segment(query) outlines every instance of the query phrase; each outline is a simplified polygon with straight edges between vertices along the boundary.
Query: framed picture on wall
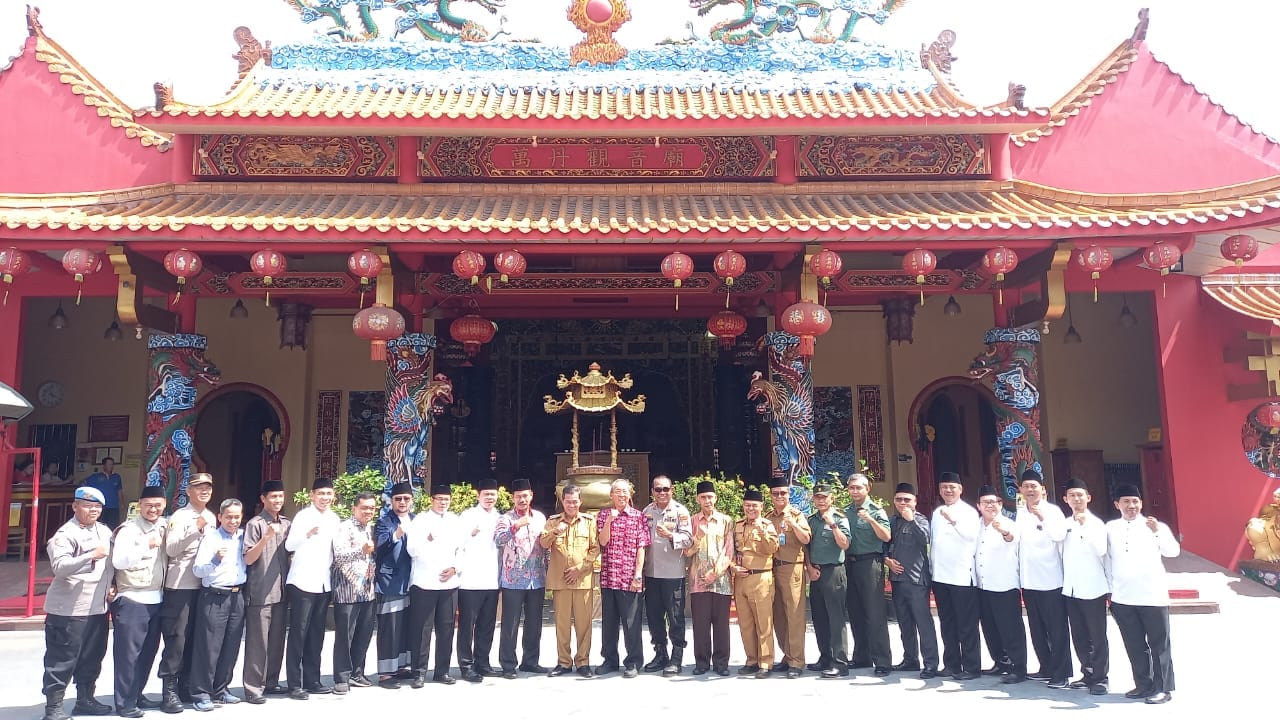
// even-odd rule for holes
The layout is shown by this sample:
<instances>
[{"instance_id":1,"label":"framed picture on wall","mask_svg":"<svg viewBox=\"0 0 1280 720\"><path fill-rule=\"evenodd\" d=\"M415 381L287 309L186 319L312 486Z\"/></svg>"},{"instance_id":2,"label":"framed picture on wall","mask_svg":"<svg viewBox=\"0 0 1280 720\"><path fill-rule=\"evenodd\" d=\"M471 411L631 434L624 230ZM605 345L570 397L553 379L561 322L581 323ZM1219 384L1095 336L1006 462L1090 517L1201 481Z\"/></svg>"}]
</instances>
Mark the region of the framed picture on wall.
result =
<instances>
[{"instance_id":1,"label":"framed picture on wall","mask_svg":"<svg viewBox=\"0 0 1280 720\"><path fill-rule=\"evenodd\" d=\"M95 447L77 447L75 458L77 465L82 464L90 464L94 462L95 458Z\"/></svg>"},{"instance_id":2,"label":"framed picture on wall","mask_svg":"<svg viewBox=\"0 0 1280 720\"><path fill-rule=\"evenodd\" d=\"M117 465L121 464L123 457L123 448L119 446L103 446L95 448L95 455L94 464L99 465L108 458L114 461Z\"/></svg>"},{"instance_id":3,"label":"framed picture on wall","mask_svg":"<svg viewBox=\"0 0 1280 720\"><path fill-rule=\"evenodd\" d=\"M129 431L130 415L111 415L109 416L89 416L88 421L88 442L93 443L120 442L127 442L129 438Z\"/></svg>"}]
</instances>

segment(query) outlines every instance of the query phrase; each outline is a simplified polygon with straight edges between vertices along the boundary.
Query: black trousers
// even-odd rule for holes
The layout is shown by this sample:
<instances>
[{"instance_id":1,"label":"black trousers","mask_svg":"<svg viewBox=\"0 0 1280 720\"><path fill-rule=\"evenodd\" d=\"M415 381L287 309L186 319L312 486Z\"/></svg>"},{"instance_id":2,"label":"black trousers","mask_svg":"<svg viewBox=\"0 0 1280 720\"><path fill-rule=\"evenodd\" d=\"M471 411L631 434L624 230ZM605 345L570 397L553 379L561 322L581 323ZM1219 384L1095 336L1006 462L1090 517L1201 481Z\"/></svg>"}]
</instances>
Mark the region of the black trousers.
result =
<instances>
[{"instance_id":1,"label":"black trousers","mask_svg":"<svg viewBox=\"0 0 1280 720\"><path fill-rule=\"evenodd\" d=\"M246 605L246 630L242 682L246 695L262 695L267 688L278 686L280 672L283 664L288 615L287 603L283 601L264 605Z\"/></svg>"},{"instance_id":2,"label":"black trousers","mask_svg":"<svg viewBox=\"0 0 1280 720\"><path fill-rule=\"evenodd\" d=\"M1107 633L1106 611L1108 595L1104 595L1097 598L1084 600L1068 597L1064 598L1070 633L1082 670L1083 681L1089 685L1107 685L1109 672L1109 644Z\"/></svg>"},{"instance_id":3,"label":"black trousers","mask_svg":"<svg viewBox=\"0 0 1280 720\"><path fill-rule=\"evenodd\" d=\"M541 588L525 590L502 588L501 592L502 604L502 625L499 650L499 661L503 670L517 670L516 655L517 632L522 632L522 650L519 665L524 667L537 666L539 662L545 600L545 589Z\"/></svg>"},{"instance_id":4,"label":"black trousers","mask_svg":"<svg viewBox=\"0 0 1280 720\"><path fill-rule=\"evenodd\" d=\"M730 652L729 618L732 596L709 592L692 593L690 597L693 631L694 659L696 667L728 668Z\"/></svg>"},{"instance_id":5,"label":"black trousers","mask_svg":"<svg viewBox=\"0 0 1280 720\"><path fill-rule=\"evenodd\" d=\"M602 610L602 644L601 651L604 665L640 670L643 664L641 593L607 588L601 589ZM620 664L618 645L620 627L622 632L626 655Z\"/></svg>"},{"instance_id":6,"label":"black trousers","mask_svg":"<svg viewBox=\"0 0 1280 720\"><path fill-rule=\"evenodd\" d=\"M191 668L196 606L200 593L200 589L164 589L161 609L161 631L164 642L158 673L160 677L177 676L179 689L185 693L188 686L188 678Z\"/></svg>"},{"instance_id":7,"label":"black trousers","mask_svg":"<svg viewBox=\"0 0 1280 720\"><path fill-rule=\"evenodd\" d=\"M352 676L364 676L366 660L373 633L374 601L351 603L334 603L335 635L333 653L333 677L335 683L349 683Z\"/></svg>"},{"instance_id":8,"label":"black trousers","mask_svg":"<svg viewBox=\"0 0 1280 720\"><path fill-rule=\"evenodd\" d=\"M848 662L848 644L845 629L846 622L847 582L846 569L843 564L819 566L820 576L810 584L810 602L816 642L819 652L818 664L824 667L845 667Z\"/></svg>"},{"instance_id":9,"label":"black trousers","mask_svg":"<svg viewBox=\"0 0 1280 720\"><path fill-rule=\"evenodd\" d=\"M685 578L657 578L645 577L644 582L644 598L646 619L656 657L666 660L671 656L668 650L668 641L673 649L679 648L682 652L686 645L685 592Z\"/></svg>"},{"instance_id":10,"label":"black trousers","mask_svg":"<svg viewBox=\"0 0 1280 720\"><path fill-rule=\"evenodd\" d=\"M1146 693L1169 692L1175 690L1174 675L1171 659L1169 608L1165 606L1140 606L1119 604L1113 601L1110 607L1119 629L1125 649L1130 661L1136 689Z\"/></svg>"},{"instance_id":11,"label":"black trousers","mask_svg":"<svg viewBox=\"0 0 1280 720\"><path fill-rule=\"evenodd\" d=\"M981 672L981 652L979 644L979 610L978 589L972 586L961 586L934 582L932 589L937 606L943 650L943 663L945 671L952 672Z\"/></svg>"},{"instance_id":12,"label":"black trousers","mask_svg":"<svg viewBox=\"0 0 1280 720\"><path fill-rule=\"evenodd\" d=\"M409 595L382 595L378 601L377 640L378 674L383 675L393 675L403 668L410 667L411 649L416 642L410 635L409 608Z\"/></svg>"},{"instance_id":13,"label":"black trousers","mask_svg":"<svg viewBox=\"0 0 1280 720\"><path fill-rule=\"evenodd\" d=\"M1027 622L1033 650L1039 663L1041 673L1049 675L1052 681L1068 680L1073 670L1070 652L1068 622L1064 599L1060 588L1045 591L1022 589L1022 596L1027 612Z\"/></svg>"},{"instance_id":14,"label":"black trousers","mask_svg":"<svg viewBox=\"0 0 1280 720\"><path fill-rule=\"evenodd\" d=\"M312 593L303 591L292 585L286 585L290 614L286 651L286 671L287 685L290 690L300 688L309 689L320 685L321 654L326 630L326 614L329 606L330 592Z\"/></svg>"},{"instance_id":15,"label":"black trousers","mask_svg":"<svg viewBox=\"0 0 1280 720\"><path fill-rule=\"evenodd\" d=\"M108 625L106 613L76 617L47 614L44 628L46 649L44 657L43 694L64 693L73 678L79 690L83 691L94 686L100 674L107 647Z\"/></svg>"},{"instance_id":16,"label":"black trousers","mask_svg":"<svg viewBox=\"0 0 1280 720\"><path fill-rule=\"evenodd\" d=\"M884 567L882 558L874 555L865 555L860 558L846 561L847 588L846 593L846 611L851 628L853 643L851 662L856 665L870 664L878 668L888 668L892 663L884 594Z\"/></svg>"},{"instance_id":17,"label":"black trousers","mask_svg":"<svg viewBox=\"0 0 1280 720\"><path fill-rule=\"evenodd\" d=\"M476 590L460 589L458 593L458 625L456 646L459 666L464 672L470 669L487 670L492 668L490 660L496 623L499 590Z\"/></svg>"},{"instance_id":18,"label":"black trousers","mask_svg":"<svg viewBox=\"0 0 1280 720\"><path fill-rule=\"evenodd\" d=\"M199 595L190 689L193 700L207 700L220 697L227 692L232 679L242 640L245 621L244 609L245 593L205 588Z\"/></svg>"},{"instance_id":19,"label":"black trousers","mask_svg":"<svg viewBox=\"0 0 1280 720\"><path fill-rule=\"evenodd\" d=\"M902 661L909 664L922 661L922 668L936 671L939 666L939 653L936 629L929 603L929 586L904 581L892 582L892 597L904 652Z\"/></svg>"},{"instance_id":20,"label":"black trousers","mask_svg":"<svg viewBox=\"0 0 1280 720\"><path fill-rule=\"evenodd\" d=\"M982 632L990 655L999 664L1002 658L1008 658L1008 666L1002 669L1012 674L1023 676L1027 675L1027 653L1026 632L1023 622L1020 590L1014 589L999 592L984 590L979 591L980 612Z\"/></svg>"},{"instance_id":21,"label":"black trousers","mask_svg":"<svg viewBox=\"0 0 1280 720\"><path fill-rule=\"evenodd\" d=\"M114 677L114 704L117 709L135 709L139 696L145 686L159 649L160 637L160 604L144 604L121 596L112 603L112 610Z\"/></svg>"},{"instance_id":22,"label":"black trousers","mask_svg":"<svg viewBox=\"0 0 1280 720\"><path fill-rule=\"evenodd\" d=\"M414 670L421 675L426 674L426 665L430 656L433 631L435 635L435 677L439 678L448 674L452 658L452 647L456 613L457 589L441 590L426 590L416 587L410 587L410 640L411 664Z\"/></svg>"}]
</instances>

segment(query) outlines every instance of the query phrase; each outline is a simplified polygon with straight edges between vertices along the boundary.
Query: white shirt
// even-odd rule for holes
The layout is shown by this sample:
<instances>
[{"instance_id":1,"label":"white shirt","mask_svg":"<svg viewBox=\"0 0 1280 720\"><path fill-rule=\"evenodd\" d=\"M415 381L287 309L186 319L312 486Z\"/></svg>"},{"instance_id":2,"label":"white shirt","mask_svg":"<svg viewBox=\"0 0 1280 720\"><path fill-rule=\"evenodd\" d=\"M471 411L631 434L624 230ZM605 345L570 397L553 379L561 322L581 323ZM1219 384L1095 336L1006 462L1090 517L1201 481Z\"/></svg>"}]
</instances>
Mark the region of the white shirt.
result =
<instances>
[{"instance_id":1,"label":"white shirt","mask_svg":"<svg viewBox=\"0 0 1280 720\"><path fill-rule=\"evenodd\" d=\"M446 512L442 515L430 510L418 514L406 527L407 541L406 548L412 559L411 574L411 585L426 590L447 590L460 587L461 580L457 573L444 582L440 578L441 573L451 567L456 569L461 546L469 530L465 530L458 515Z\"/></svg>"},{"instance_id":2,"label":"white shirt","mask_svg":"<svg viewBox=\"0 0 1280 720\"><path fill-rule=\"evenodd\" d=\"M322 593L331 591L331 570L333 558L333 541L341 521L332 508L322 513L310 504L298 512L293 519L285 541L285 549L293 554L285 583L308 593ZM318 532L308 538L312 528L318 528Z\"/></svg>"},{"instance_id":3,"label":"white shirt","mask_svg":"<svg viewBox=\"0 0 1280 720\"><path fill-rule=\"evenodd\" d=\"M202 579L203 587L228 589L243 586L247 578L247 568L244 558L243 538L244 530L239 528L233 533L229 534L219 526L205 533L196 556L193 568L196 575ZM222 549L228 550L225 558L218 558L217 554Z\"/></svg>"},{"instance_id":4,"label":"white shirt","mask_svg":"<svg viewBox=\"0 0 1280 720\"><path fill-rule=\"evenodd\" d=\"M930 525L931 543L930 554L931 570L933 581L958 586L971 586L975 585L973 566L980 520L977 510L961 499L951 506L940 506L932 513ZM952 520L943 519L942 513L945 509Z\"/></svg>"},{"instance_id":5,"label":"white shirt","mask_svg":"<svg viewBox=\"0 0 1280 720\"><path fill-rule=\"evenodd\" d=\"M457 568L460 580L459 588L469 590L497 590L499 586L499 549L495 541L496 528L500 514L495 508L487 512L478 505L462 512L458 517L463 533L463 537L457 561Z\"/></svg>"},{"instance_id":6,"label":"white shirt","mask_svg":"<svg viewBox=\"0 0 1280 720\"><path fill-rule=\"evenodd\" d=\"M1065 537L1062 545L1063 579L1063 596L1083 600L1095 599L1110 592L1109 582L1106 574L1105 563L1107 548L1107 530L1105 524L1093 513L1086 509L1083 526L1073 518L1066 520L1067 525Z\"/></svg>"},{"instance_id":7,"label":"white shirt","mask_svg":"<svg viewBox=\"0 0 1280 720\"><path fill-rule=\"evenodd\" d=\"M1006 518L1001 518L1002 530L1011 534L1011 540L1006 541L1000 531L980 520L981 525L976 543L974 565L978 588L993 592L1003 592L1019 588L1018 560L1019 552L1019 529L1016 522L1011 522Z\"/></svg>"},{"instance_id":8,"label":"white shirt","mask_svg":"<svg viewBox=\"0 0 1280 720\"><path fill-rule=\"evenodd\" d=\"M1019 538L1019 580L1021 589L1045 591L1060 589L1063 584L1063 569L1061 553L1061 544L1066 534L1066 523L1063 511L1054 503L1043 501L1036 507L1044 517L1041 521L1027 508L1019 507L1016 514L1016 522Z\"/></svg>"},{"instance_id":9,"label":"white shirt","mask_svg":"<svg viewBox=\"0 0 1280 720\"><path fill-rule=\"evenodd\" d=\"M145 531L135 523L127 522L120 526L112 545L111 567L121 570L142 570L153 566L157 561L157 555L164 553L164 541L166 525L162 517L155 523L151 523ZM126 598L137 603L150 605L161 604L163 599L163 589L156 590L131 590L118 592L116 598ZM158 542L157 547L150 547L150 540L154 536ZM162 589L163 578L159 578Z\"/></svg>"},{"instance_id":10,"label":"white shirt","mask_svg":"<svg viewBox=\"0 0 1280 720\"><path fill-rule=\"evenodd\" d=\"M1117 519L1106 523L1108 542L1108 564L1112 585L1112 602L1129 605L1150 606L1169 606L1169 589L1162 557L1177 557L1180 552L1180 545L1167 525L1160 521L1154 534L1146 525L1146 516L1139 515L1133 520Z\"/></svg>"}]
</instances>

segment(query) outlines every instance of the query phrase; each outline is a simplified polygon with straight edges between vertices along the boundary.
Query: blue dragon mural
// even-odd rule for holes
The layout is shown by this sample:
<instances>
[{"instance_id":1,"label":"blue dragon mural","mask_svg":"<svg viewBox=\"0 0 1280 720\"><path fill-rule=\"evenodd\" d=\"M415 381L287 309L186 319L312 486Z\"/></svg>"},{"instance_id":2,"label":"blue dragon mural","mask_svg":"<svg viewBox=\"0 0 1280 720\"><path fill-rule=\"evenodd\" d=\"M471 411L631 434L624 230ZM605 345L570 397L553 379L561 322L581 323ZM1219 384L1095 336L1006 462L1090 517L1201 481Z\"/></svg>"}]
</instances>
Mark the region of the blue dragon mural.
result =
<instances>
[{"instance_id":1,"label":"blue dragon mural","mask_svg":"<svg viewBox=\"0 0 1280 720\"><path fill-rule=\"evenodd\" d=\"M719 22L712 27L710 34L712 40L738 45L760 41L774 35L794 32L815 43L847 42L853 39L855 28L861 19L870 19L882 25L891 13L906 2L903 0L689 0L690 7L696 9L699 16L705 16L720 7L741 6L741 12L732 19ZM817 19L816 24L807 37L800 23L805 19ZM833 31L832 21L844 17L843 25Z\"/></svg>"},{"instance_id":2,"label":"blue dragon mural","mask_svg":"<svg viewBox=\"0 0 1280 720\"><path fill-rule=\"evenodd\" d=\"M299 14L304 23L312 23L327 19L335 25L328 33L343 41L363 41L377 38L381 33L374 12L393 10L401 14L396 18L394 36L416 30L428 40L443 42L482 42L492 38L490 32L480 24L457 15L453 10L454 0L286 0ZM469 0L489 13L494 14L505 5L505 0ZM354 6L356 18L350 19L345 12L346 6Z\"/></svg>"},{"instance_id":3,"label":"blue dragon mural","mask_svg":"<svg viewBox=\"0 0 1280 720\"><path fill-rule=\"evenodd\" d=\"M433 379L429 373L432 354L437 345L437 337L428 334L410 333L387 342L386 351L387 360L384 453L384 474L387 479L385 494L396 482L409 482L417 486L425 484L429 474L430 429L444 406L452 402L452 384L444 374L436 374Z\"/></svg>"},{"instance_id":4,"label":"blue dragon mural","mask_svg":"<svg viewBox=\"0 0 1280 720\"><path fill-rule=\"evenodd\" d=\"M799 338L783 331L772 331L762 337L760 341L768 353L768 367L772 379L766 379L760 371L754 372L747 398L756 401L758 412L767 416L772 429L778 470L788 479L794 490L800 477L813 476L815 469L814 445L815 441L813 393L812 379L807 365L799 353Z\"/></svg>"},{"instance_id":5,"label":"blue dragon mural","mask_svg":"<svg viewBox=\"0 0 1280 720\"><path fill-rule=\"evenodd\" d=\"M220 380L220 372L204 355L207 345L207 337L196 334L175 334L171 335L152 335L147 342L150 355L149 386L145 431L146 445L143 466L146 485L163 487L171 510L187 505L187 489L194 446L192 430L196 420L195 409L198 381L215 387Z\"/></svg>"},{"instance_id":6,"label":"blue dragon mural","mask_svg":"<svg viewBox=\"0 0 1280 720\"><path fill-rule=\"evenodd\" d=\"M994 406L1001 459L1002 488L1006 500L1016 500L1021 473L1030 468L1042 474L1043 446L1040 433L1040 418L1037 359L1037 347L1042 339L1038 330L1027 328L994 328L985 333L986 350L972 361L968 374L973 380L989 383L997 402Z\"/></svg>"}]
</instances>

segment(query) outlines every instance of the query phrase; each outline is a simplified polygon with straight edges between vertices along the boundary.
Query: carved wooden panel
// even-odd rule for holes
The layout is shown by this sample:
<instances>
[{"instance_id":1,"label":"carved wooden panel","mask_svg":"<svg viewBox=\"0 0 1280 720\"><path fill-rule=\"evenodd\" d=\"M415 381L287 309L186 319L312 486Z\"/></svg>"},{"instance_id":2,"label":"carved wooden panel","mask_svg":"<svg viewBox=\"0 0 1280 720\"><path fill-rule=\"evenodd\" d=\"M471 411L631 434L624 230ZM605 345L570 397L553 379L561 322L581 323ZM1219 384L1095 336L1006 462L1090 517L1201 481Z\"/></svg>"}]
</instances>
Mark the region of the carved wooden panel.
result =
<instances>
[{"instance_id":1,"label":"carved wooden panel","mask_svg":"<svg viewBox=\"0 0 1280 720\"><path fill-rule=\"evenodd\" d=\"M798 155L798 176L821 178L871 177L936 177L985 175L990 173L990 164L984 136L973 135L885 135L881 136L806 136L801 139Z\"/></svg>"},{"instance_id":2,"label":"carved wooden panel","mask_svg":"<svg viewBox=\"0 0 1280 720\"><path fill-rule=\"evenodd\" d=\"M291 178L375 178L393 177L397 175L395 140L389 137L357 136L308 136L215 134L199 136L194 159L194 173L200 177L253 178L286 177Z\"/></svg>"}]
</instances>

